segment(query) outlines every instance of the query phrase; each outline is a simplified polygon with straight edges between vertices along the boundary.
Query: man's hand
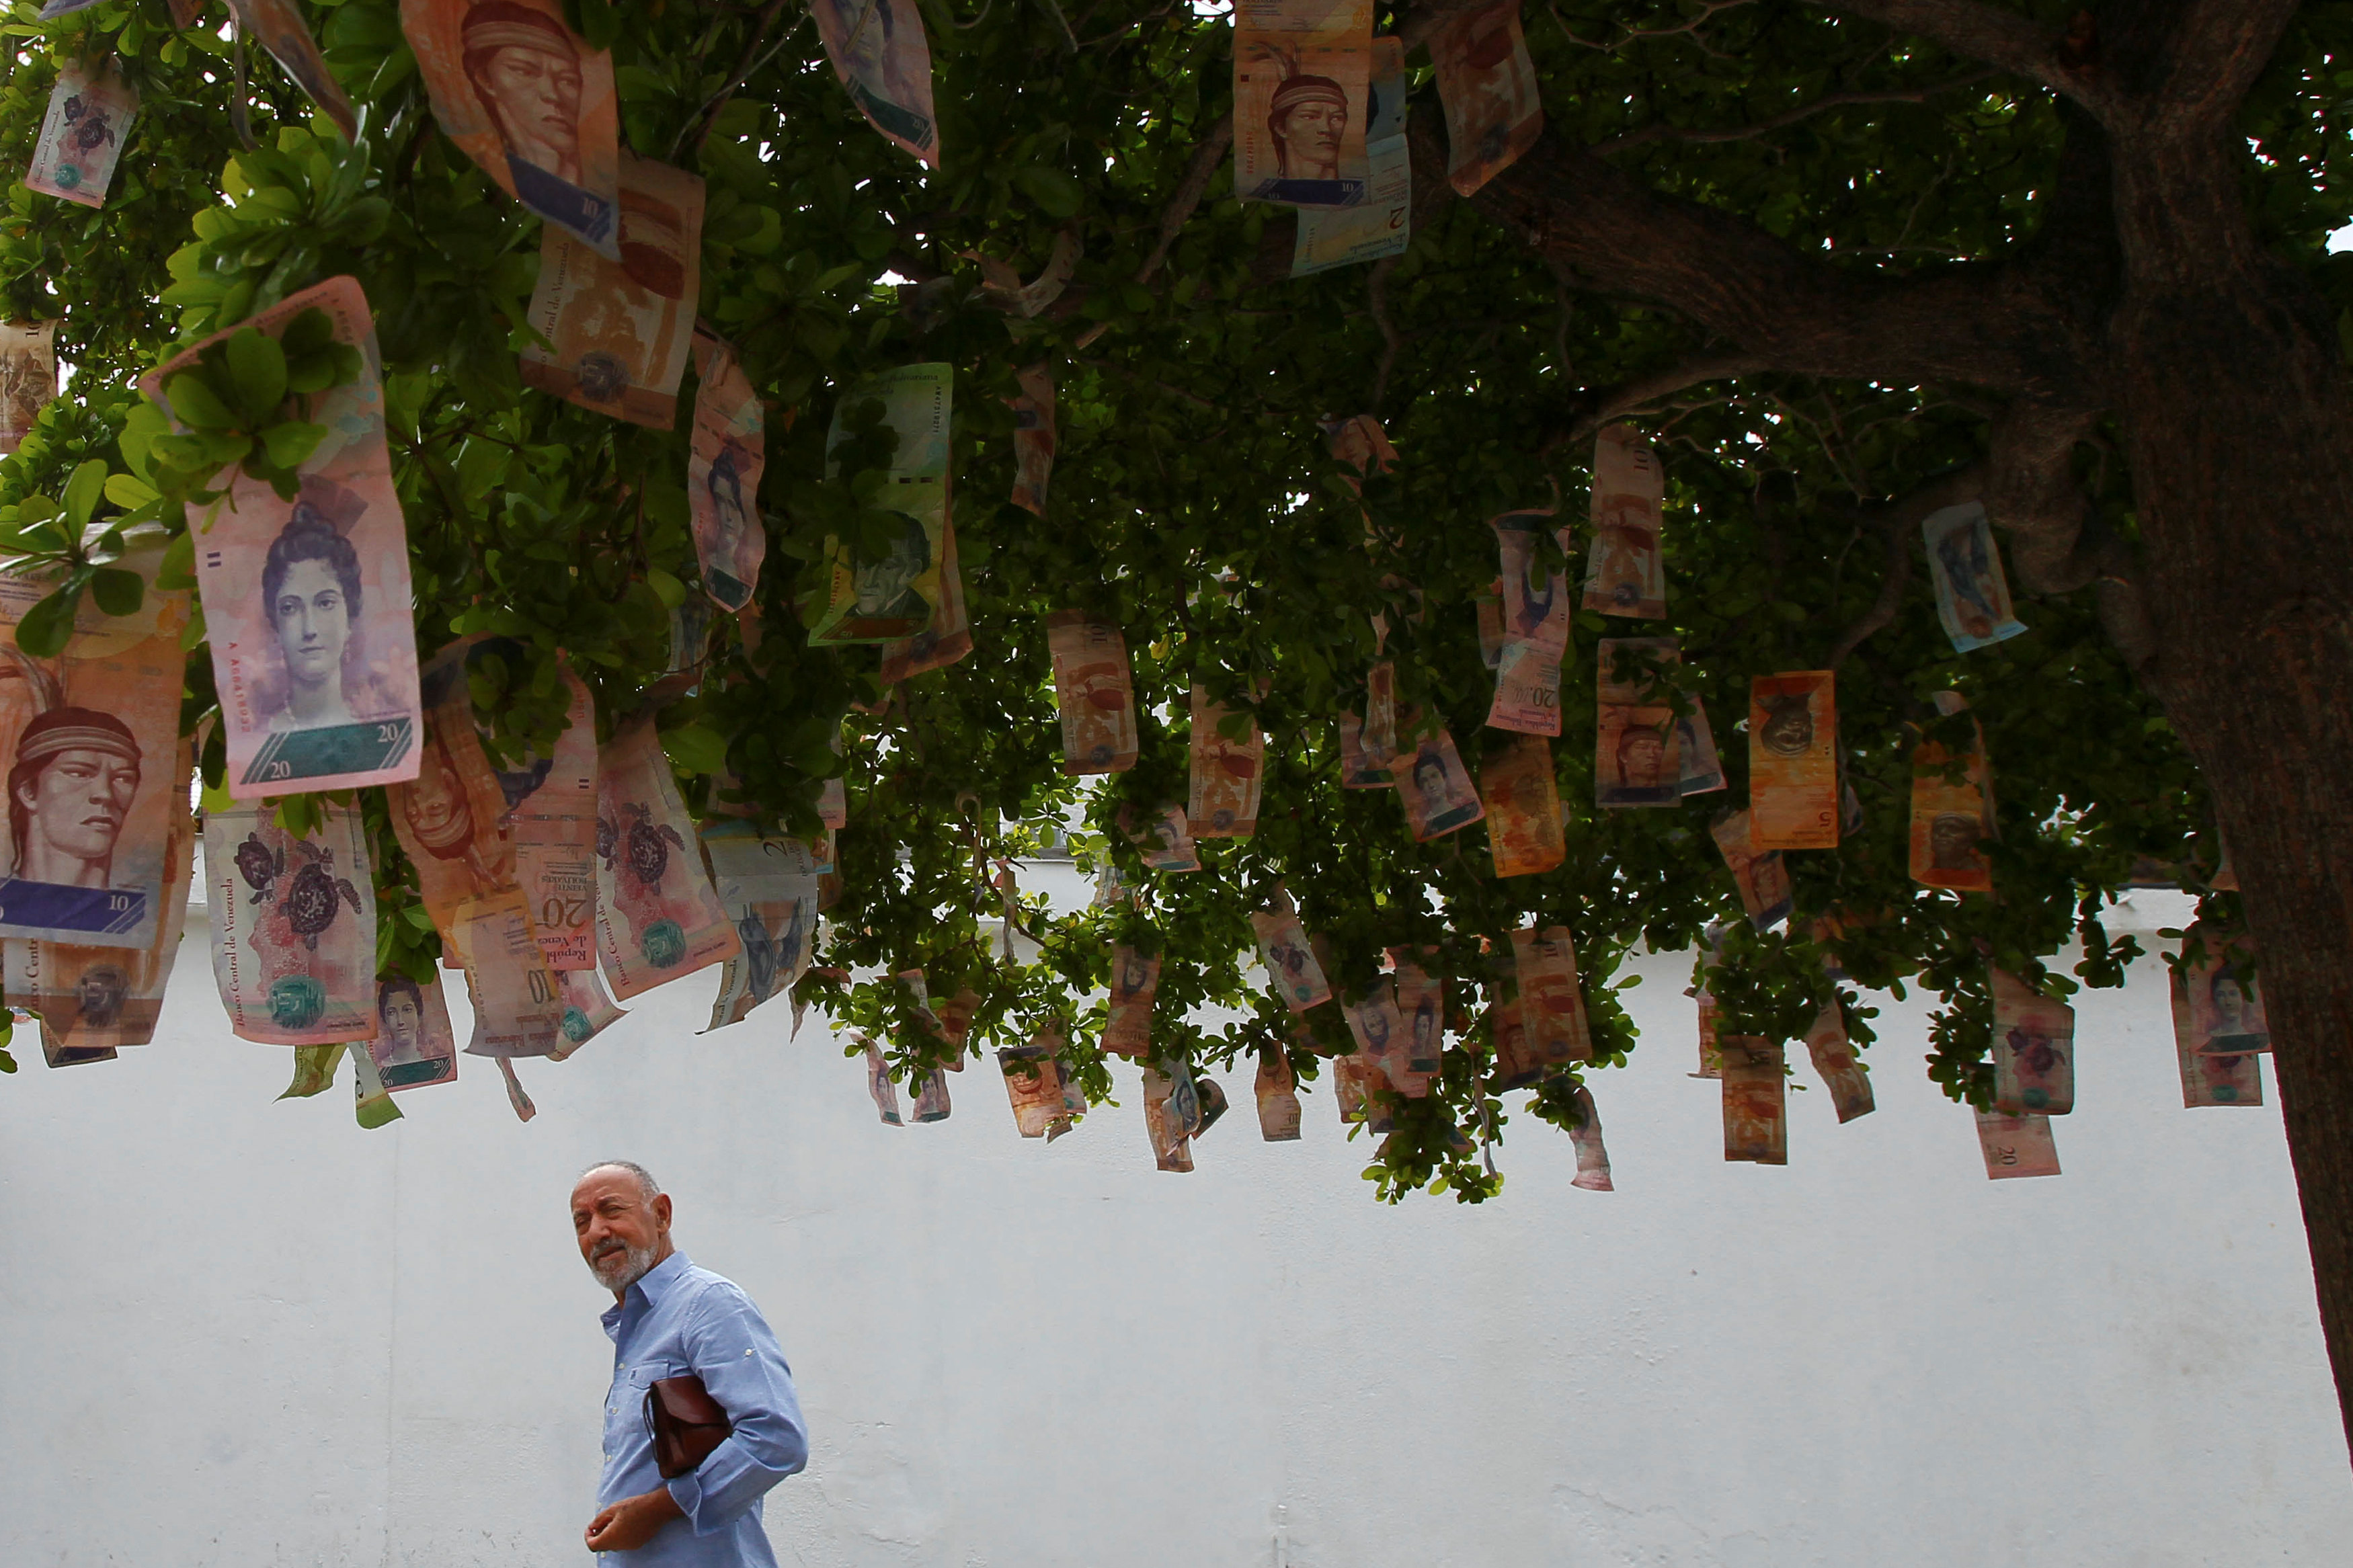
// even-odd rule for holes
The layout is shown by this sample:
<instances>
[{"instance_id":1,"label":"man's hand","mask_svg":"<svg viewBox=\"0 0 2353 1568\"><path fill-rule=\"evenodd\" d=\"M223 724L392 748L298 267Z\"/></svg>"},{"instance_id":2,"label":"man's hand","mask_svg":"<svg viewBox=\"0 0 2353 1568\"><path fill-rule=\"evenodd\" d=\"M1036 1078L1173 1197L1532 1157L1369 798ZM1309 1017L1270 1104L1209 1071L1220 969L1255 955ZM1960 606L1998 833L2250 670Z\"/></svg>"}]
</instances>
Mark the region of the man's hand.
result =
<instances>
[{"instance_id":1,"label":"man's hand","mask_svg":"<svg viewBox=\"0 0 2353 1568\"><path fill-rule=\"evenodd\" d=\"M602 1510L587 1527L585 1536L586 1546L594 1552L630 1552L646 1544L665 1523L684 1514L667 1488L659 1488L651 1491L624 1500Z\"/></svg>"}]
</instances>

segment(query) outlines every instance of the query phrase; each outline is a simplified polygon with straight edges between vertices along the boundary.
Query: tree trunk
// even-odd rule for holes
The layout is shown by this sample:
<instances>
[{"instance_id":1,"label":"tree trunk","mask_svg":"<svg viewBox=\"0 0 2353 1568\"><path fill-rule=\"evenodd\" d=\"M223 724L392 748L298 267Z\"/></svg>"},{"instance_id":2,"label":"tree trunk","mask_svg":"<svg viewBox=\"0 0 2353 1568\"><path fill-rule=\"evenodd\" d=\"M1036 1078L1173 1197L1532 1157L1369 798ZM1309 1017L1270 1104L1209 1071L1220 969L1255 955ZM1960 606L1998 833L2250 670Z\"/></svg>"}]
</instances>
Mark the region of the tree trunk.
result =
<instances>
[{"instance_id":1,"label":"tree trunk","mask_svg":"<svg viewBox=\"0 0 2353 1568\"><path fill-rule=\"evenodd\" d=\"M2113 331L2119 394L2144 539L2147 608L2161 655L2145 672L2207 778L2231 843L2258 951L2281 1100L2311 1248L2320 1315L2349 1439L2353 1441L2353 404L2331 317L2304 278L2261 251L2248 223L2232 147L2221 136L2119 138L2115 202L2127 276Z\"/></svg>"}]
</instances>

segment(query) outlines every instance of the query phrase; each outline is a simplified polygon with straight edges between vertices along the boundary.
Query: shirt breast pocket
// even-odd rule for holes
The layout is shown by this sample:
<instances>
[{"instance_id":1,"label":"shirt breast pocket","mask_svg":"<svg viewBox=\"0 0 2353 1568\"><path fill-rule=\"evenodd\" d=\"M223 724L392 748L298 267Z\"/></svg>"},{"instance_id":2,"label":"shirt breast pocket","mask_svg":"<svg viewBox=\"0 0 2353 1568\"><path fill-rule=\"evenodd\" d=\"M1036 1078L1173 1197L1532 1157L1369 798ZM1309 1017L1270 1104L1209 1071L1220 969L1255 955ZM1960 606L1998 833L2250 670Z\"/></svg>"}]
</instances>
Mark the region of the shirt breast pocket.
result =
<instances>
[{"instance_id":1,"label":"shirt breast pocket","mask_svg":"<svg viewBox=\"0 0 2353 1568\"><path fill-rule=\"evenodd\" d=\"M627 1367L617 1376L608 1405L607 1431L619 1439L633 1434L639 1438L647 1438L645 1405L650 1385L657 1381L685 1374L691 1369L682 1362L663 1358L649 1358Z\"/></svg>"}]
</instances>

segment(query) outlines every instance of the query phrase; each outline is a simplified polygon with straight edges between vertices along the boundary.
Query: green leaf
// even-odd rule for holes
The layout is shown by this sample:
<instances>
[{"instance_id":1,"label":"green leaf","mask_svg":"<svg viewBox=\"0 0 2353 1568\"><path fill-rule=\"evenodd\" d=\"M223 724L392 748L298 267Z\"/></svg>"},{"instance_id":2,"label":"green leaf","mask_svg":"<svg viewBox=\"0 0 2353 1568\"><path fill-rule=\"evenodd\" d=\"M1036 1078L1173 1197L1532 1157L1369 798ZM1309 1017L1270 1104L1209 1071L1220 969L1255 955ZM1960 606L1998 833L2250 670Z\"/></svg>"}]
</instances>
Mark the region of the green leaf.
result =
<instances>
[{"instance_id":1,"label":"green leaf","mask_svg":"<svg viewBox=\"0 0 2353 1568\"><path fill-rule=\"evenodd\" d=\"M78 573L27 610L16 627L17 648L33 658L48 658L61 655L71 637L84 584L82 574Z\"/></svg>"},{"instance_id":2,"label":"green leaf","mask_svg":"<svg viewBox=\"0 0 2353 1568\"><path fill-rule=\"evenodd\" d=\"M330 432L324 425L289 421L272 426L263 431L260 437L264 453L272 467L286 470L298 469Z\"/></svg>"},{"instance_id":3,"label":"green leaf","mask_svg":"<svg viewBox=\"0 0 2353 1568\"><path fill-rule=\"evenodd\" d=\"M1083 203L1083 193L1076 181L1061 171L1034 164L1017 169L1012 175L1013 183L1049 216L1059 220L1075 216Z\"/></svg>"},{"instance_id":4,"label":"green leaf","mask_svg":"<svg viewBox=\"0 0 2353 1568\"><path fill-rule=\"evenodd\" d=\"M131 473L115 473L107 478L104 488L105 498L125 510L135 510L152 504L161 499L159 493L144 480Z\"/></svg>"},{"instance_id":5,"label":"green leaf","mask_svg":"<svg viewBox=\"0 0 2353 1568\"><path fill-rule=\"evenodd\" d=\"M194 534L185 531L173 537L165 548L157 572L155 584L158 589L168 591L192 588L196 585L193 574L194 557Z\"/></svg>"},{"instance_id":6,"label":"green leaf","mask_svg":"<svg viewBox=\"0 0 2353 1568\"><path fill-rule=\"evenodd\" d=\"M176 374L164 383L163 389L174 418L189 429L203 432L226 431L238 426L238 418L213 390L200 371L192 369Z\"/></svg>"},{"instance_id":7,"label":"green leaf","mask_svg":"<svg viewBox=\"0 0 2353 1568\"><path fill-rule=\"evenodd\" d=\"M246 417L241 423L248 428L265 423L286 397L288 361L279 342L248 326L232 334L226 343L226 358L236 389L237 406Z\"/></svg>"},{"instance_id":8,"label":"green leaf","mask_svg":"<svg viewBox=\"0 0 2353 1568\"><path fill-rule=\"evenodd\" d=\"M90 582L91 595L100 610L111 616L123 616L136 614L143 601L145 583L138 573L124 568L109 566L96 568Z\"/></svg>"},{"instance_id":9,"label":"green leaf","mask_svg":"<svg viewBox=\"0 0 2353 1568\"><path fill-rule=\"evenodd\" d=\"M86 527L90 521L99 500L103 498L108 466L102 459L91 458L79 465L67 483L64 498L66 514L77 528Z\"/></svg>"}]
</instances>

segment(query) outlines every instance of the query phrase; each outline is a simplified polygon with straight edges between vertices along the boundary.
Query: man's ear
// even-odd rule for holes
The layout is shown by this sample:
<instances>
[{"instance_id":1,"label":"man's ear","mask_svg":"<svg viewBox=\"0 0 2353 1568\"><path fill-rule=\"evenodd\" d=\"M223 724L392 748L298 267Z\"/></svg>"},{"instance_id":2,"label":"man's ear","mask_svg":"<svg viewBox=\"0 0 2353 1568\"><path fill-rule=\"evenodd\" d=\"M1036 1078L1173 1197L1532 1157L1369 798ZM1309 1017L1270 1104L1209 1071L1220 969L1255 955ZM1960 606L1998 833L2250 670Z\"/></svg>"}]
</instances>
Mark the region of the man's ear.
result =
<instances>
[{"instance_id":1,"label":"man's ear","mask_svg":"<svg viewBox=\"0 0 2353 1568\"><path fill-rule=\"evenodd\" d=\"M658 1223L658 1230L665 1232L670 1227L673 1210L672 1200L668 1194L660 1194L654 1198L653 1208Z\"/></svg>"}]
</instances>

